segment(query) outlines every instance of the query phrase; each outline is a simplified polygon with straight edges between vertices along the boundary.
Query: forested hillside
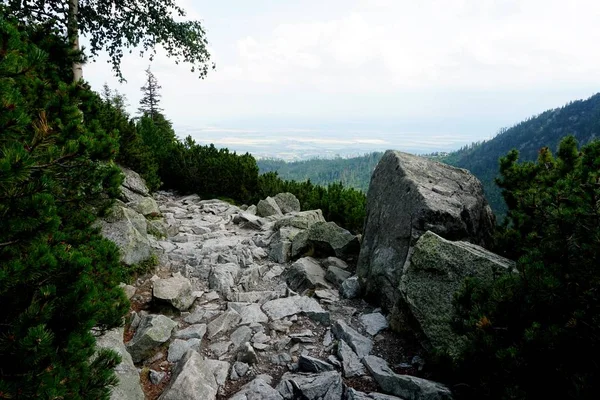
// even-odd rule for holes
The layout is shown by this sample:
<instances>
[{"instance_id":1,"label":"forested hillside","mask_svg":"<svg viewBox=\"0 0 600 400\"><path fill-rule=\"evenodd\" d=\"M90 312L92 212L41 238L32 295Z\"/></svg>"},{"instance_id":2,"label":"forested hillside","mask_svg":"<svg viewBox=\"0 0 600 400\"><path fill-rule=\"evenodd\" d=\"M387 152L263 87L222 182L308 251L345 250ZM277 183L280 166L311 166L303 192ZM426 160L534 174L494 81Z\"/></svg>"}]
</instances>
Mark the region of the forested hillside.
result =
<instances>
[{"instance_id":1,"label":"forested hillside","mask_svg":"<svg viewBox=\"0 0 600 400\"><path fill-rule=\"evenodd\" d=\"M322 185L327 185L331 183L341 182L345 186L367 192L372 172L384 153L378 152L374 152L358 157L348 158L322 159L315 159L293 162L286 162L281 160L269 159L261 159L257 161L260 173L276 172L281 178L286 180L303 181L310 180L313 184Z\"/></svg>"},{"instance_id":2,"label":"forested hillside","mask_svg":"<svg viewBox=\"0 0 600 400\"><path fill-rule=\"evenodd\" d=\"M567 135L572 134L582 144L588 143L600 134L600 94L596 94L588 99L571 102L563 107L549 110L520 123L508 129L504 129L495 137L489 141L479 142L466 146L442 159L449 164L468 169L482 181L488 201L497 215L504 216L506 212L506 207L500 190L493 180L498 176L499 168L499 158L504 155L512 149L519 150L520 160L525 161L535 160L541 148L548 146L552 152L557 149L561 139Z\"/></svg>"}]
</instances>

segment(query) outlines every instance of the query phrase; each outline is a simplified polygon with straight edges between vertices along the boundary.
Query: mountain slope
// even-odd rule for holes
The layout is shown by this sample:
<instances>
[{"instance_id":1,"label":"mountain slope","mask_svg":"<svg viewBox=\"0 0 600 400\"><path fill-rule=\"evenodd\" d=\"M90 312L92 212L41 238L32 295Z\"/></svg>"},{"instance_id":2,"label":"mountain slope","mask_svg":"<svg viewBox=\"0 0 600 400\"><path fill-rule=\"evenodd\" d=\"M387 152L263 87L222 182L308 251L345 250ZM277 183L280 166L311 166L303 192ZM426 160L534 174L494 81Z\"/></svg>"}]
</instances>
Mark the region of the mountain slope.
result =
<instances>
[{"instance_id":1,"label":"mountain slope","mask_svg":"<svg viewBox=\"0 0 600 400\"><path fill-rule=\"evenodd\" d=\"M289 163L284 161L272 159L263 159L257 160L260 173L277 172L282 179L287 180L304 181L308 179L314 184L325 185L335 182L340 182L346 187L351 187L362 191L366 193L369 185L372 172L384 153L374 152L360 157L348 158L322 159L314 159Z\"/></svg>"},{"instance_id":2,"label":"mountain slope","mask_svg":"<svg viewBox=\"0 0 600 400\"><path fill-rule=\"evenodd\" d=\"M473 144L451 153L440 161L469 170L481 180L484 186L487 199L496 214L501 217L505 214L506 208L500 190L494 182L499 170L498 159L514 148L520 151L520 161L536 160L539 149L546 146L555 152L561 139L565 136L571 134L575 136L581 145L587 143L600 136L600 93L585 100L574 101L562 107L546 111L503 131L491 140Z\"/></svg>"}]
</instances>

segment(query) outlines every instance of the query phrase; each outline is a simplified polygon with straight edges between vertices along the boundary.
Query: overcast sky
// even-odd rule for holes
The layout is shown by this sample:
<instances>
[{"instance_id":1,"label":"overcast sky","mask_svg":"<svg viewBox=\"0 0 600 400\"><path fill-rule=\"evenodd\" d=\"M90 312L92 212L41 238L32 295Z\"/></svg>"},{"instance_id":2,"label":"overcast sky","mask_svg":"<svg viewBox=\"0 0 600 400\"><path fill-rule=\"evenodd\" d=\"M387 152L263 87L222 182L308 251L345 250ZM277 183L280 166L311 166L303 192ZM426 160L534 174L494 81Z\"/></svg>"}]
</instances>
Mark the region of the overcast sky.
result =
<instances>
[{"instance_id":1,"label":"overcast sky","mask_svg":"<svg viewBox=\"0 0 600 400\"><path fill-rule=\"evenodd\" d=\"M190 17L204 22L216 70L200 81L185 65L178 65L160 54L151 66L162 87L162 105L175 126L199 128L217 127L222 130L266 129L270 127L293 129L315 128L322 124L336 125L342 134L346 123L355 121L365 127L385 124L425 136L454 135L465 140L487 138L501 127L511 125L531 115L595 93L600 85L600 53L597 48L600 38L600 0L398 0L180 0ZM134 55L124 58L123 70L127 83L119 86L105 59L85 66L84 75L98 90L104 82L126 94L133 110L137 107L148 61Z\"/></svg>"}]
</instances>

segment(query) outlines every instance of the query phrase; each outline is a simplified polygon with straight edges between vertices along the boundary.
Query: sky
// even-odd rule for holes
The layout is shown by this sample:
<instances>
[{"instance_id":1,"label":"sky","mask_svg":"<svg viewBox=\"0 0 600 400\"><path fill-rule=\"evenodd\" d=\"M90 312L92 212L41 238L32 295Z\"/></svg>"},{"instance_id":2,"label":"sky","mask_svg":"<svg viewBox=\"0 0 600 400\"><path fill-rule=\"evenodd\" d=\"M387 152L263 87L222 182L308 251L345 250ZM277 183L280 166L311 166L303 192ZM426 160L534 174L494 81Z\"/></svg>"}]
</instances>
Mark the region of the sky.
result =
<instances>
[{"instance_id":1,"label":"sky","mask_svg":"<svg viewBox=\"0 0 600 400\"><path fill-rule=\"evenodd\" d=\"M287 0L179 0L191 19L201 20L206 30L215 69L202 81L185 65L177 65L160 50L151 67L162 88L162 107L180 136L190 135L202 142L211 142L238 150L258 152L265 156L290 152L304 155L349 153L389 148L418 152L454 149L476 140L489 139L501 128L510 126L542 111L593 95L600 86L600 53L595 49L600 41L600 3L596 0ZM127 83L119 84L104 56L84 67L84 76L98 91L105 82L127 96L132 114L136 111L149 60L140 58L135 51L124 58L122 68Z\"/></svg>"}]
</instances>

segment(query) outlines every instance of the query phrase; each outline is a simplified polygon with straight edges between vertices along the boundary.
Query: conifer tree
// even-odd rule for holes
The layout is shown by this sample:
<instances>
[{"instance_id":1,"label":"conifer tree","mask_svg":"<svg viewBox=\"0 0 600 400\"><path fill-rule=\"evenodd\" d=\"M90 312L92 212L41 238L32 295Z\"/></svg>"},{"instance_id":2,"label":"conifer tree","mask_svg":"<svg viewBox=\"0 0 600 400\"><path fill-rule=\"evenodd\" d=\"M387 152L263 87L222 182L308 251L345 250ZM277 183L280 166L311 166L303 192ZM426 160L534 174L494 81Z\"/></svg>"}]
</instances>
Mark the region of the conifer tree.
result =
<instances>
[{"instance_id":1,"label":"conifer tree","mask_svg":"<svg viewBox=\"0 0 600 400\"><path fill-rule=\"evenodd\" d=\"M84 85L71 83L70 45L50 26L20 26L4 14L0 6L0 36L4 39L0 60L0 147L0 305L0 399L108 399L109 386L117 381L112 370L120 358L112 351L96 351L92 328L99 332L121 324L129 304L118 284L122 279L118 250L114 244L102 238L92 224L97 213L109 206L108 198L116 196L121 178L120 172L111 160L118 148L118 138L103 131L95 120L81 118L81 112L89 107L92 93Z\"/></svg>"},{"instance_id":2,"label":"conifer tree","mask_svg":"<svg viewBox=\"0 0 600 400\"><path fill-rule=\"evenodd\" d=\"M161 87L149 66L146 70L146 83L141 88L143 94L140 103L140 107L137 109L142 116L148 115L153 121L157 121L158 115L163 111L159 106L161 96L160 91Z\"/></svg>"}]
</instances>

